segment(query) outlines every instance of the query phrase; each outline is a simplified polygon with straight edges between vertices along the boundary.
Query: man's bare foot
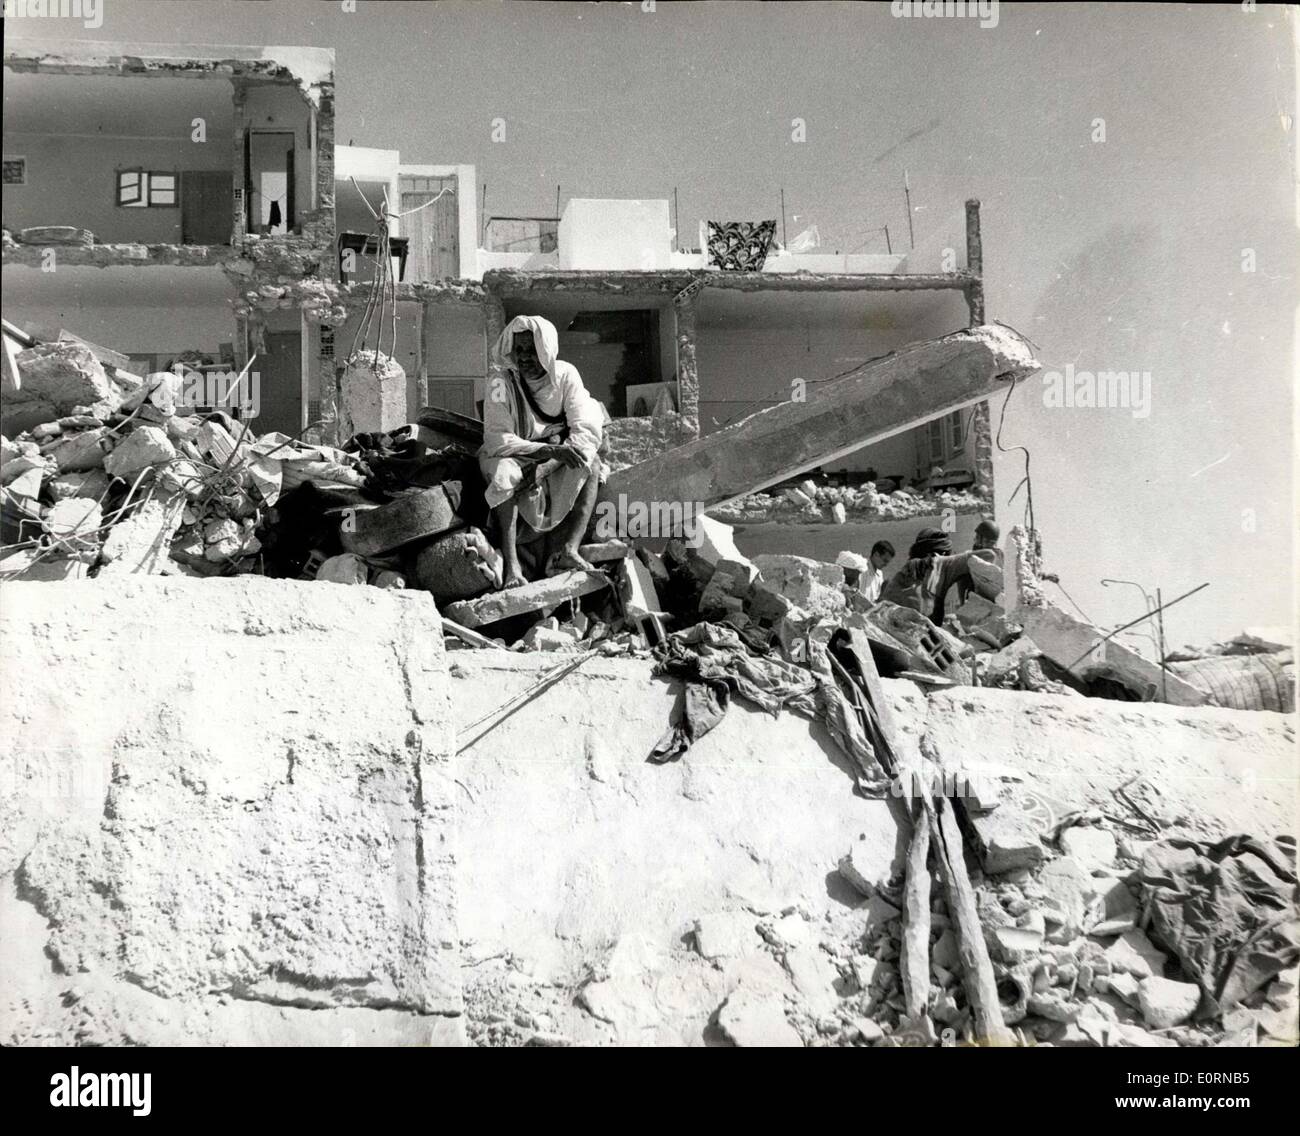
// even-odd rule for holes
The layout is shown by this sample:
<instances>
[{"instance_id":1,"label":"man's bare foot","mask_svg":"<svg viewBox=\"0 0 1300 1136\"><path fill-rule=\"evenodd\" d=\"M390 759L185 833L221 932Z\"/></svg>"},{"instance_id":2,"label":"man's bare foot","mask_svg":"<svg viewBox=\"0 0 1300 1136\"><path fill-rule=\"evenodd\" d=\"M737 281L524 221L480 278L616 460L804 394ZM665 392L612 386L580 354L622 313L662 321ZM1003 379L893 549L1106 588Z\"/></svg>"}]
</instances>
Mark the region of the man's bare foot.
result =
<instances>
[{"instance_id":1,"label":"man's bare foot","mask_svg":"<svg viewBox=\"0 0 1300 1136\"><path fill-rule=\"evenodd\" d=\"M528 582L522 574L518 571L507 573L502 584L502 590L525 586Z\"/></svg>"},{"instance_id":2,"label":"man's bare foot","mask_svg":"<svg viewBox=\"0 0 1300 1136\"><path fill-rule=\"evenodd\" d=\"M551 555L546 566L546 575L551 576L566 571L574 570L593 571L595 567L583 558L576 550L568 549L563 549Z\"/></svg>"}]
</instances>

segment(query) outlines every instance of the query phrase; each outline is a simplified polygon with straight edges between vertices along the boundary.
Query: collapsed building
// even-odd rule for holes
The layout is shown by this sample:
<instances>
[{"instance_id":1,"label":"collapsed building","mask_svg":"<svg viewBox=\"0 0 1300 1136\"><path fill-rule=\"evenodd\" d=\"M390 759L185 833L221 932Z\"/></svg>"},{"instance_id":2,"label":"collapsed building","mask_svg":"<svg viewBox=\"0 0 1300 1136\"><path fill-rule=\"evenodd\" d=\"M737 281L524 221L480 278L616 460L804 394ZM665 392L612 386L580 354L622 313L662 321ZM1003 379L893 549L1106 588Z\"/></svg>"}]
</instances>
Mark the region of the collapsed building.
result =
<instances>
[{"instance_id":1,"label":"collapsed building","mask_svg":"<svg viewBox=\"0 0 1300 1136\"><path fill-rule=\"evenodd\" d=\"M1192 1045L1282 1041L1295 995L1294 844L1239 838L1285 828L1294 697L1289 645L1267 639L1212 653L1266 670L1272 686L1149 662L1046 598L1040 534L1017 527L973 594L940 625L898 604L864 604L836 566L811 557L742 553L722 517L798 521L973 519L993 510L987 403L1037 370L1028 341L984 319L978 204L963 211L965 266L924 272L924 255L843 257L772 249L770 223L712 225L696 253L673 248L666 203L572 200L560 218L492 218L490 248L479 250L472 166L407 167L394 152L335 148L329 54L295 49L49 49L6 45L20 113L6 117L4 500L5 651L26 681L10 709L4 904L31 946L3 1003L6 1041L316 1043L339 1031L369 1043L583 1043ZM502 591L475 465L489 346L512 315L549 317L612 418L600 501L620 520L614 535L582 546L594 566ZM80 102L106 118L117 207L101 219L50 198L39 175L60 132L41 110ZM1212 863L1211 901L1231 910L1243 876L1266 879L1266 917L1234 923L1230 951L1206 962L1201 928L1169 921L1167 888ZM390 368L351 366L387 254L392 256ZM1208 802L1258 767L1266 784L1256 799L1217 812ZM186 165L199 121L217 146L212 168ZM210 402L189 382L210 372L235 376ZM1181 756L1161 779L1140 763L1163 748ZM235 412L260 360L257 415ZM165 125L146 147L124 129L137 119ZM375 202L408 214L371 233ZM670 507L641 530L629 505ZM756 373L786 385L767 399Z\"/></svg>"}]
</instances>

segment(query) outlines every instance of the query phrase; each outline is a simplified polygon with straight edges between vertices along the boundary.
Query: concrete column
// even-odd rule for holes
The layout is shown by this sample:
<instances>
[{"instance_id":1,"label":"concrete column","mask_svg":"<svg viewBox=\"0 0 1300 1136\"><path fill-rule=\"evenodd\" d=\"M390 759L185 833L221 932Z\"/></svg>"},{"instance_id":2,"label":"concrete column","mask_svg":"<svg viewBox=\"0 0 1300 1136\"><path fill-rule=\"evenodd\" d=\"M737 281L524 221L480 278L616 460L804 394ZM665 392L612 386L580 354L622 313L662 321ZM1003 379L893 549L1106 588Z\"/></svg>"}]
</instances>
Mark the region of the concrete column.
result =
<instances>
[{"instance_id":1,"label":"concrete column","mask_svg":"<svg viewBox=\"0 0 1300 1136\"><path fill-rule=\"evenodd\" d=\"M995 505L994 485L993 442L991 422L990 404L986 401L977 405L974 412L972 425L975 486L977 493L987 498L991 507Z\"/></svg>"},{"instance_id":2,"label":"concrete column","mask_svg":"<svg viewBox=\"0 0 1300 1136\"><path fill-rule=\"evenodd\" d=\"M678 404L683 423L694 438L700 435L699 411L699 385L696 355L696 308L698 292L689 289L674 299L675 335L677 353Z\"/></svg>"},{"instance_id":3,"label":"concrete column","mask_svg":"<svg viewBox=\"0 0 1300 1136\"><path fill-rule=\"evenodd\" d=\"M413 422L421 409L429 404L428 361L428 346L430 339L432 314L432 305L427 301L420 301L420 332L418 346L416 390L416 397L418 404L410 415L409 420Z\"/></svg>"},{"instance_id":4,"label":"concrete column","mask_svg":"<svg viewBox=\"0 0 1300 1136\"><path fill-rule=\"evenodd\" d=\"M484 401L492 397L493 369L491 359L492 350L505 327L506 323L504 302L500 295L489 291L484 303L485 327L485 378Z\"/></svg>"},{"instance_id":5,"label":"concrete column","mask_svg":"<svg viewBox=\"0 0 1300 1136\"><path fill-rule=\"evenodd\" d=\"M982 239L980 225L980 202L976 199L970 199L965 202L966 217L967 269L975 279L964 289L968 305L971 326L978 326L985 322L982 249Z\"/></svg>"},{"instance_id":6,"label":"concrete column","mask_svg":"<svg viewBox=\"0 0 1300 1136\"><path fill-rule=\"evenodd\" d=\"M233 193L232 245L238 246L247 233L246 220L247 204L244 197L246 179L245 144L246 117L245 112L246 89L237 79L233 85L233 161L232 165Z\"/></svg>"}]
</instances>

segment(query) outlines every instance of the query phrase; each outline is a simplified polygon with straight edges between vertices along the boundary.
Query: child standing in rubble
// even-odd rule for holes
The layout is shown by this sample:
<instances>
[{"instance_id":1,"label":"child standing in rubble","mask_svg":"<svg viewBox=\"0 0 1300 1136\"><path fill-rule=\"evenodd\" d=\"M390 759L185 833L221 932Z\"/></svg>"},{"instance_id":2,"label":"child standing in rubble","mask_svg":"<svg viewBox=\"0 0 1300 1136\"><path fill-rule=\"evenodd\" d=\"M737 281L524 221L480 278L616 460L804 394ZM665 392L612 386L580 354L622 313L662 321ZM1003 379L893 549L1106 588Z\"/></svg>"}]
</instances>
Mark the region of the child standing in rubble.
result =
<instances>
[{"instance_id":1,"label":"child standing in rubble","mask_svg":"<svg viewBox=\"0 0 1300 1136\"><path fill-rule=\"evenodd\" d=\"M535 532L552 533L556 547L544 566L547 576L569 569L591 569L578 551L594 508L602 468L599 456L606 416L603 406L588 393L576 368L558 358L558 334L552 322L538 316L516 316L507 326L492 349L492 364L484 406L484 441L479 453L480 468L487 483L486 498L497 526L503 561L503 588L525 584L517 553L517 527L520 516Z\"/></svg>"}]
</instances>

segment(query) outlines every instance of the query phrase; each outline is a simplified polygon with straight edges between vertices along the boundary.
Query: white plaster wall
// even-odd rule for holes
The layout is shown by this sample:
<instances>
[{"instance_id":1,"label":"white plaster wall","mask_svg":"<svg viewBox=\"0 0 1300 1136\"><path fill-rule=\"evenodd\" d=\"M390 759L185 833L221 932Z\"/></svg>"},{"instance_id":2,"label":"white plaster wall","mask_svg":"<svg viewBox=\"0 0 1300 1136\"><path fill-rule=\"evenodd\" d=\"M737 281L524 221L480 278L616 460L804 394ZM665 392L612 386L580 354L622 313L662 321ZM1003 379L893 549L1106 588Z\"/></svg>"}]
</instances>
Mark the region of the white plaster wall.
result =
<instances>
[{"instance_id":1,"label":"white plaster wall","mask_svg":"<svg viewBox=\"0 0 1300 1136\"><path fill-rule=\"evenodd\" d=\"M233 342L236 321L229 303L236 293L220 268L133 267L64 267L51 274L27 266L8 266L0 278L5 318L40 338L55 338L60 328L123 353L171 352L191 348L214 353L222 342Z\"/></svg>"},{"instance_id":2,"label":"white plaster wall","mask_svg":"<svg viewBox=\"0 0 1300 1136\"><path fill-rule=\"evenodd\" d=\"M843 294L753 293L717 299L706 291L697 332L697 362L700 385L701 431L707 433L792 396L792 379L805 379L807 399L818 398L822 390L818 381L915 341L945 334L968 324L968 311L961 293L861 293L847 300ZM882 476L902 472L911 478L929 472L918 467L915 432L908 431L831 463L830 469L862 470L874 466ZM965 454L944 466L947 470L973 469L973 441L968 441Z\"/></svg>"}]
</instances>

